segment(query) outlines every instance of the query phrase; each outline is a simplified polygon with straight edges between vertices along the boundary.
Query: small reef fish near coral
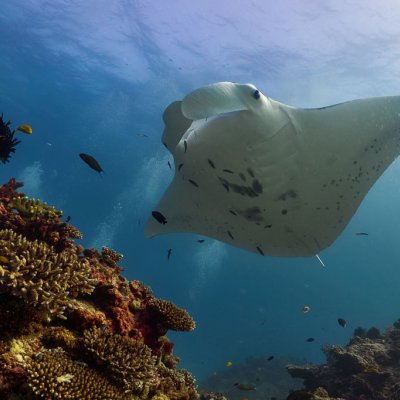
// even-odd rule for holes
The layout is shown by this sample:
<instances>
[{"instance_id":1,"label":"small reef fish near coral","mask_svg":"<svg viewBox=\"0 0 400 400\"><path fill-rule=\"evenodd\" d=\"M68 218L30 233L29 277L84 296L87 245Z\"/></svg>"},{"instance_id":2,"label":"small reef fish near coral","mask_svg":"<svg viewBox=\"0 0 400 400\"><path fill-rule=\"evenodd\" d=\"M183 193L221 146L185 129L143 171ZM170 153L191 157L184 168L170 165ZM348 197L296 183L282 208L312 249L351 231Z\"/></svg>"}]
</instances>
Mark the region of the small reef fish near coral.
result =
<instances>
[{"instance_id":1,"label":"small reef fish near coral","mask_svg":"<svg viewBox=\"0 0 400 400\"><path fill-rule=\"evenodd\" d=\"M23 124L19 126L15 129L18 131L24 132L24 133L28 134L32 134L33 131L31 126L26 124Z\"/></svg>"},{"instance_id":2,"label":"small reef fish near coral","mask_svg":"<svg viewBox=\"0 0 400 400\"><path fill-rule=\"evenodd\" d=\"M344 328L345 326L346 328L346 321L342 318L338 318L338 320L337 320L339 325Z\"/></svg>"}]
</instances>

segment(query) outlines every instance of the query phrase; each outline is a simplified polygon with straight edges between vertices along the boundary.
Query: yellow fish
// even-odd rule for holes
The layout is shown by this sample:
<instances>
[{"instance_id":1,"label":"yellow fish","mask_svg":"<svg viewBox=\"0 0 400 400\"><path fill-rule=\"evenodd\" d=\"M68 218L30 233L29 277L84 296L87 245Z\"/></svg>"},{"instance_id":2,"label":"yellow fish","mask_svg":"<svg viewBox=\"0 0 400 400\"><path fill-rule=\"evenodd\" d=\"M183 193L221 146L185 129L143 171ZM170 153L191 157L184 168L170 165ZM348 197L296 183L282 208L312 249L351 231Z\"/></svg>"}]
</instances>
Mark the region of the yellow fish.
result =
<instances>
[{"instance_id":1,"label":"yellow fish","mask_svg":"<svg viewBox=\"0 0 400 400\"><path fill-rule=\"evenodd\" d=\"M228 367L233 365L233 362L231 361L227 361L226 363L226 367L227 365Z\"/></svg>"},{"instance_id":2,"label":"yellow fish","mask_svg":"<svg viewBox=\"0 0 400 400\"><path fill-rule=\"evenodd\" d=\"M28 134L32 134L32 127L30 125L24 124L19 126L15 129L18 131L24 132L24 133Z\"/></svg>"},{"instance_id":3,"label":"yellow fish","mask_svg":"<svg viewBox=\"0 0 400 400\"><path fill-rule=\"evenodd\" d=\"M0 263L8 263L9 261L9 259L7 257L3 256L0 255Z\"/></svg>"}]
</instances>

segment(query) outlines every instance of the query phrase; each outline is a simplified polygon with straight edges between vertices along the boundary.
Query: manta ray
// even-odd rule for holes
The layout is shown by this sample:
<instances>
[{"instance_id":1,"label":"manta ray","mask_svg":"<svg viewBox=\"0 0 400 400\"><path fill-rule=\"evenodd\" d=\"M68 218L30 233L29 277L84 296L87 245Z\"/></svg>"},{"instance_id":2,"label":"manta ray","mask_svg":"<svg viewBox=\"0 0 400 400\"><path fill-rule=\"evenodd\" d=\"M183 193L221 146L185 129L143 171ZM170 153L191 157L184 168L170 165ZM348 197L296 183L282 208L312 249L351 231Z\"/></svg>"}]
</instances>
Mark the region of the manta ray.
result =
<instances>
[{"instance_id":1,"label":"manta ray","mask_svg":"<svg viewBox=\"0 0 400 400\"><path fill-rule=\"evenodd\" d=\"M252 84L220 82L194 90L180 101L175 101L166 108L163 117L165 125L162 141L174 158L176 168L173 180L145 226L145 236L151 236L172 232L190 232L204 235L246 250L266 255L295 257L316 255L334 242L347 225L369 190L400 152L400 96L359 99L321 108L305 109L285 105L266 96Z\"/></svg>"}]
</instances>

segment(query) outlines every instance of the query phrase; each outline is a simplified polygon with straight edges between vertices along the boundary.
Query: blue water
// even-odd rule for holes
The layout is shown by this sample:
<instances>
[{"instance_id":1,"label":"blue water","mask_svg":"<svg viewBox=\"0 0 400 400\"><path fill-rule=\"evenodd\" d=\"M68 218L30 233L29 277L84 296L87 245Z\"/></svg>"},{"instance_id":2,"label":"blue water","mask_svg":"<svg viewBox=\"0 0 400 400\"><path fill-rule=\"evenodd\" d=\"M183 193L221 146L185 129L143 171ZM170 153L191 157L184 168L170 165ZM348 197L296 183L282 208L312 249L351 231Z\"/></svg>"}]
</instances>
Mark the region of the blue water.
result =
<instances>
[{"instance_id":1,"label":"blue water","mask_svg":"<svg viewBox=\"0 0 400 400\"><path fill-rule=\"evenodd\" d=\"M324 361L320 346L329 343L345 344L357 325L385 327L400 316L400 252L398 228L400 223L400 163L396 161L371 190L347 228L330 248L320 254L327 267L323 269L315 258L286 258L262 257L207 238L203 244L197 243L198 235L177 234L145 239L142 227L174 175L166 164L173 159L161 144L162 114L165 107L197 87L217 81L252 82L271 98L299 107L318 107L367 96L399 95L400 91L399 34L400 5L394 0L379 4L373 0L345 1L262 1L241 2L237 0L167 1L88 0L84 1L2 0L0 15L0 109L14 126L29 122L35 132L30 136L21 134L22 141L9 164L0 166L1 183L14 176L25 182L25 194L55 204L84 234L83 245L87 247L107 245L124 254L125 277L143 281L152 287L156 296L168 299L188 310L197 322L197 329L191 333L169 333L182 365L201 378L224 368L227 360L237 363L251 356L297 356L315 362ZM102 177L87 167L77 155L82 152L96 156L106 173ZM344 329L337 324L337 317L345 318L349 325ZM367 237L354 236L357 231L369 232ZM312 307L306 316L302 311L304 304ZM171 259L167 261L168 248L173 248ZM316 339L312 344L304 340L311 336Z\"/></svg>"}]
</instances>

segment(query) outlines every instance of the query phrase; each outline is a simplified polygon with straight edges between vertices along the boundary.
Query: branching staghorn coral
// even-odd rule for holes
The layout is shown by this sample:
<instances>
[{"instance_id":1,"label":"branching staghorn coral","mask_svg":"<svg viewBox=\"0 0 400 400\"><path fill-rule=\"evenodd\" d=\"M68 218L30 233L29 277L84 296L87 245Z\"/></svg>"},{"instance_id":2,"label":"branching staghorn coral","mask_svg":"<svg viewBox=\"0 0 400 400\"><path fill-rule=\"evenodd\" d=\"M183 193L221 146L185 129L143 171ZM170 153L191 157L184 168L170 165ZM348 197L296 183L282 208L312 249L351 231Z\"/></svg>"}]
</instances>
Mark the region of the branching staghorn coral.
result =
<instances>
[{"instance_id":1,"label":"branching staghorn coral","mask_svg":"<svg viewBox=\"0 0 400 400\"><path fill-rule=\"evenodd\" d=\"M62 211L56 210L53 206L49 206L46 202L41 202L37 200L26 197L17 196L13 198L8 206L15 210L25 218L30 219L41 218L39 217L46 216L52 218L60 218L62 215Z\"/></svg>"},{"instance_id":2,"label":"branching staghorn coral","mask_svg":"<svg viewBox=\"0 0 400 400\"><path fill-rule=\"evenodd\" d=\"M112 400L134 400L133 396L126 394L110 382L105 376L83 364L75 362L68 357L60 348L53 350L47 350L32 359L27 368L28 376L28 385L35 394L41 398L47 400L68 400L99 400L103 399Z\"/></svg>"},{"instance_id":3,"label":"branching staghorn coral","mask_svg":"<svg viewBox=\"0 0 400 400\"><path fill-rule=\"evenodd\" d=\"M191 317L186 310L180 308L171 302L163 299L153 298L149 300L148 305L159 317L164 328L168 330L181 331L190 331L194 330L196 326L195 321Z\"/></svg>"},{"instance_id":4,"label":"branching staghorn coral","mask_svg":"<svg viewBox=\"0 0 400 400\"><path fill-rule=\"evenodd\" d=\"M106 368L114 379L122 384L127 391L142 395L156 384L156 377L155 358L152 354L151 349L143 343L132 339L108 332L101 328L92 328L84 332L83 343L85 349L91 356L96 363Z\"/></svg>"},{"instance_id":5,"label":"branching staghorn coral","mask_svg":"<svg viewBox=\"0 0 400 400\"><path fill-rule=\"evenodd\" d=\"M34 307L42 309L48 319L57 316L65 319L64 311L68 305L70 299L82 294L88 294L93 291L95 282L89 278L90 274L89 264L86 259L78 257L75 251L67 249L57 254L51 246L43 242L36 241L30 241L10 230L0 230L0 253L3 259L0 263L0 293L8 293L22 299Z\"/></svg>"}]
</instances>

